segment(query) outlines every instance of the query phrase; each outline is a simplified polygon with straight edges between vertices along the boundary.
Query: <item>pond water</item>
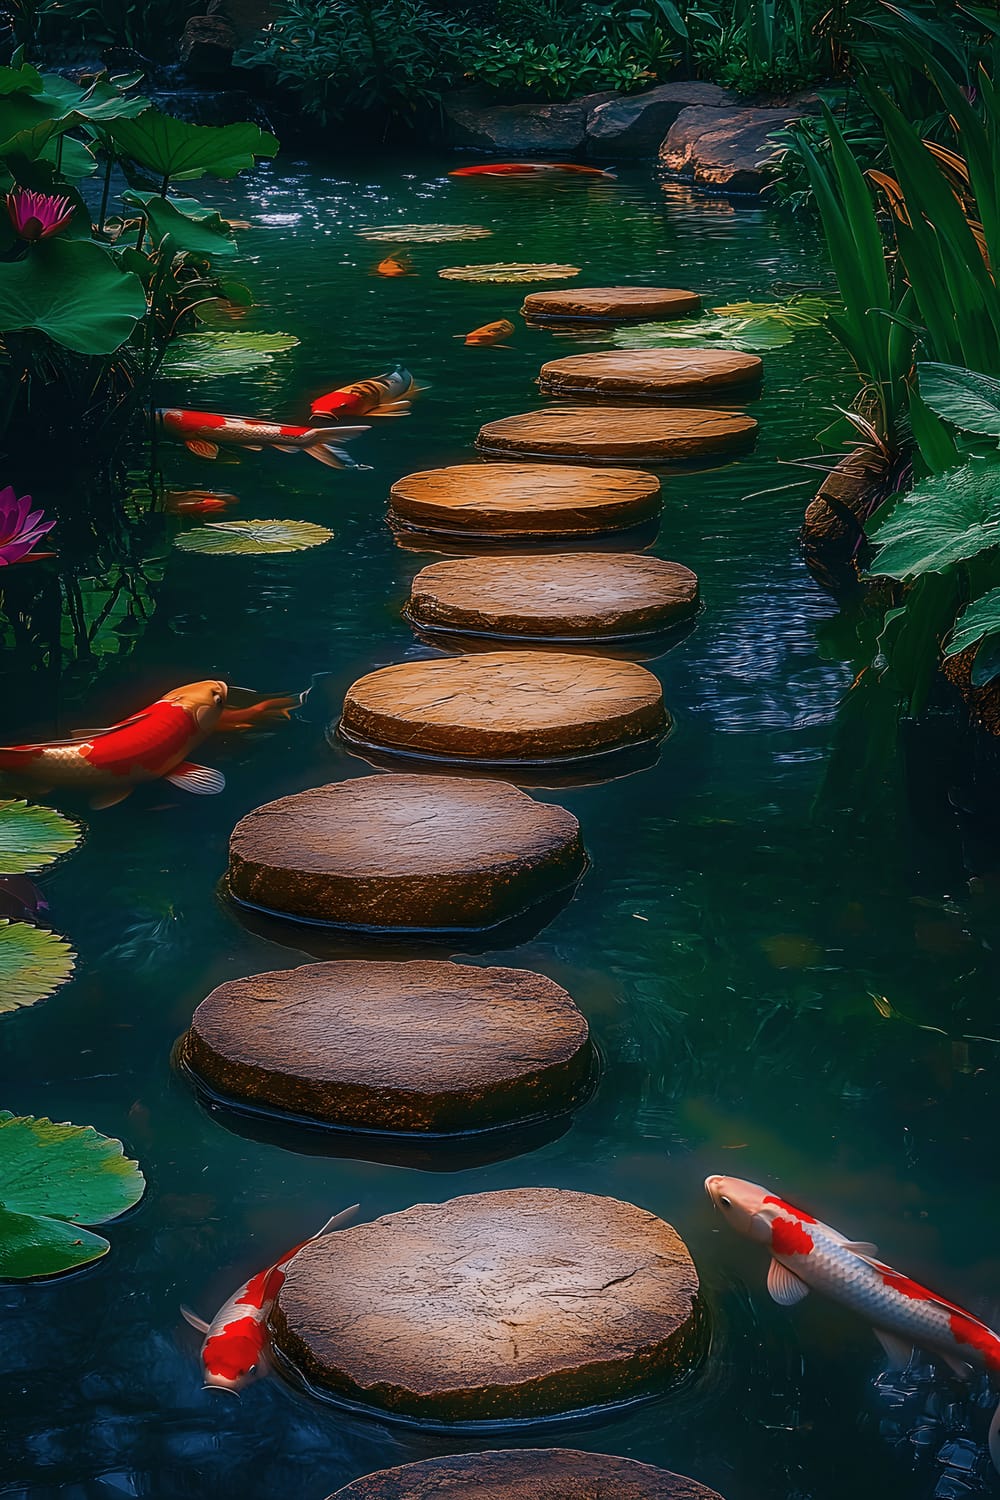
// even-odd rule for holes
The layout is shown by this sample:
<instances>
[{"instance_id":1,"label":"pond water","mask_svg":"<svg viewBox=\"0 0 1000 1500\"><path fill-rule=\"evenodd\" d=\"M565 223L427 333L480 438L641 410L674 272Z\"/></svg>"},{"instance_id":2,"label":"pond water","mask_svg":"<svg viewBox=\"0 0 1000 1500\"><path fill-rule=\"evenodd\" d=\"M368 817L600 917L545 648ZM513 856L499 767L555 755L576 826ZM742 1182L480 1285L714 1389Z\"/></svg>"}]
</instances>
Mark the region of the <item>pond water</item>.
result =
<instances>
[{"instance_id":1,"label":"pond water","mask_svg":"<svg viewBox=\"0 0 1000 1500\"><path fill-rule=\"evenodd\" d=\"M769 1184L994 1322L1000 1307L1000 1206L991 1192L998 1052L995 1030L997 886L932 776L902 822L815 814L842 696L852 677L853 624L808 576L796 546L805 488L785 490L850 385L835 345L817 333L769 354L757 452L722 468L665 477L663 524L653 550L699 572L705 606L694 630L647 665L661 678L676 727L654 766L597 786L541 789L579 816L593 865L572 901L530 942L470 959L536 968L567 987L587 1015L604 1062L599 1090L559 1136L492 1162L440 1153L400 1161L323 1137L251 1127L201 1104L169 1060L197 1002L220 980L303 961L295 930L281 943L251 932L217 896L231 827L249 808L288 792L370 771L308 715L263 734L212 741L202 758L224 769L229 787L219 798L188 798L159 783L88 821L87 843L44 882L52 921L81 955L73 983L3 1025L3 1105L120 1135L149 1178L145 1201L109 1232L113 1250L96 1268L52 1283L0 1288L0 1493L35 1500L127 1495L319 1500L358 1474L416 1458L498 1444L392 1425L314 1402L273 1378L234 1398L201 1389L197 1337L179 1317L182 1302L209 1316L238 1285L342 1206L359 1200L365 1217L473 1191L540 1184L620 1196L669 1219L692 1247L711 1312L713 1348L683 1391L608 1417L505 1437L511 1445L553 1442L627 1455L692 1474L734 1500L930 1495L938 1468L915 1472L878 1432L878 1350L865 1326L814 1297L790 1313L767 1300L764 1254L728 1235L701 1189L705 1174L721 1171ZM190 521L164 520L151 549L167 566L146 633L82 691L43 676L30 700L13 661L3 694L3 739L119 718L173 685L213 675L266 693L300 688L322 673L331 703L364 671L432 655L399 618L411 574L433 557L399 549L382 518L389 483L412 470L468 460L480 424L539 404L532 382L543 359L597 345L520 324L521 288L440 281L438 266L484 260L572 261L587 284L651 282L697 288L709 304L831 284L817 238L761 209L696 198L637 169L614 183L497 184L449 179L443 159L337 168L285 160L213 195L222 210L249 221L241 264L260 301L245 325L293 331L302 345L262 372L165 390L174 403L300 421L315 393L402 360L429 389L409 419L383 423L352 445L371 473L336 474L298 455L250 454L214 466L164 446L168 482L235 491L239 517L290 517L331 525L336 540L311 552L262 560L186 556L168 544ZM486 224L489 241L416 247L412 278L372 278L381 250L355 231L394 219ZM505 315L519 322L511 349L468 349L453 336Z\"/></svg>"}]
</instances>

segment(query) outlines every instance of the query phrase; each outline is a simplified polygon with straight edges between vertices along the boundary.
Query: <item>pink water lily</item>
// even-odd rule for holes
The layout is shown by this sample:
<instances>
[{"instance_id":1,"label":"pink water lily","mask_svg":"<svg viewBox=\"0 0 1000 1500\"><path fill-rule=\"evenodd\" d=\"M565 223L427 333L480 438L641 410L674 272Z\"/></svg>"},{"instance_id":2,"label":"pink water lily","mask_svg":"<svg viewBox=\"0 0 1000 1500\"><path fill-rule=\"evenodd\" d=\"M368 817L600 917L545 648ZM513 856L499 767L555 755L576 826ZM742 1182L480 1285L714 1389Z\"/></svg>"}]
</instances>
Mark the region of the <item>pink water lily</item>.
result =
<instances>
[{"instance_id":1,"label":"pink water lily","mask_svg":"<svg viewBox=\"0 0 1000 1500\"><path fill-rule=\"evenodd\" d=\"M67 196L55 196L21 188L16 188L7 195L7 211L14 230L20 238L32 242L49 237L61 231L71 220L74 210L72 202Z\"/></svg>"},{"instance_id":2,"label":"pink water lily","mask_svg":"<svg viewBox=\"0 0 1000 1500\"><path fill-rule=\"evenodd\" d=\"M13 488L9 486L0 492L0 567L16 564L27 559L43 536L53 529L55 521L45 521L42 509L31 511L32 500L31 496L17 497Z\"/></svg>"}]
</instances>

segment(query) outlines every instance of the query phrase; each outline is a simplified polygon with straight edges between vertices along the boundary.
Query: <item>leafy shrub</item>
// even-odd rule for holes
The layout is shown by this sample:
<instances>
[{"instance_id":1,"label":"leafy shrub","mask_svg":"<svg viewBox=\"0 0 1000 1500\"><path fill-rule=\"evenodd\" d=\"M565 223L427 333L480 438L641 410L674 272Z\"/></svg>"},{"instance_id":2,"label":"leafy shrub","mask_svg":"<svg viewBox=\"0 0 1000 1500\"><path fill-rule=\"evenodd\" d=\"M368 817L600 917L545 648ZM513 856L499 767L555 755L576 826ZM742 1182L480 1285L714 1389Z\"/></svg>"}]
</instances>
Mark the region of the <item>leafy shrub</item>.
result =
<instances>
[{"instance_id":1,"label":"leafy shrub","mask_svg":"<svg viewBox=\"0 0 1000 1500\"><path fill-rule=\"evenodd\" d=\"M573 95L607 89L626 92L652 82L654 75L635 57L628 43L619 42L601 47L593 44L568 49L555 43L544 43L528 39L520 41L484 37L467 69L466 78L508 95L534 95L549 99L564 99Z\"/></svg>"},{"instance_id":2,"label":"leafy shrub","mask_svg":"<svg viewBox=\"0 0 1000 1500\"><path fill-rule=\"evenodd\" d=\"M136 50L145 57L164 59L173 55L178 40L188 19L204 10L202 0L130 0L42 0L27 7L21 0L16 10L33 12L22 40L33 40L35 36L61 45L77 40L91 44L124 46Z\"/></svg>"}]
</instances>

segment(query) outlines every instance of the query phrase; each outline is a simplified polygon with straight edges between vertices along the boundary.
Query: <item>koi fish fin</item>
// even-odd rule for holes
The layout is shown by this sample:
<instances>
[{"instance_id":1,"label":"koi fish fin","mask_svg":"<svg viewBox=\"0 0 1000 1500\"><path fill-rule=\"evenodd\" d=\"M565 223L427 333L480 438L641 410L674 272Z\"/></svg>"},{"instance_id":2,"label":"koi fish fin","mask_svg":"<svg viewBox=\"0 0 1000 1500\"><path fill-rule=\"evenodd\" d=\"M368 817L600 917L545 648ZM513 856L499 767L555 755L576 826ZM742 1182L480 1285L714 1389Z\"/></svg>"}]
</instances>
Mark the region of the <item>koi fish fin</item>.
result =
<instances>
[{"instance_id":1,"label":"koi fish fin","mask_svg":"<svg viewBox=\"0 0 1000 1500\"><path fill-rule=\"evenodd\" d=\"M205 1335L210 1331L210 1324L198 1315L190 1308L182 1304L180 1308L181 1315L189 1325Z\"/></svg>"},{"instance_id":2,"label":"koi fish fin","mask_svg":"<svg viewBox=\"0 0 1000 1500\"><path fill-rule=\"evenodd\" d=\"M846 1240L841 1241L842 1248L852 1252L864 1258L870 1258L876 1256L878 1252L878 1248L874 1243Z\"/></svg>"},{"instance_id":3,"label":"koi fish fin","mask_svg":"<svg viewBox=\"0 0 1000 1500\"><path fill-rule=\"evenodd\" d=\"M131 785L120 788L113 788L103 792L99 792L91 797L89 805L94 810L103 810L113 807L128 798L133 790Z\"/></svg>"},{"instance_id":4,"label":"koi fish fin","mask_svg":"<svg viewBox=\"0 0 1000 1500\"><path fill-rule=\"evenodd\" d=\"M783 1306L794 1306L808 1295L809 1289L804 1282L777 1260L771 1260L767 1280L767 1290L773 1301Z\"/></svg>"},{"instance_id":5,"label":"koi fish fin","mask_svg":"<svg viewBox=\"0 0 1000 1500\"><path fill-rule=\"evenodd\" d=\"M182 762L163 778L174 786L196 795L215 795L224 791L226 783L224 775L218 770L189 762Z\"/></svg>"},{"instance_id":6,"label":"koi fish fin","mask_svg":"<svg viewBox=\"0 0 1000 1500\"><path fill-rule=\"evenodd\" d=\"M957 1377L965 1383L969 1383L974 1379L975 1371L971 1365L956 1355L942 1352L939 1357L944 1361Z\"/></svg>"},{"instance_id":7,"label":"koi fish fin","mask_svg":"<svg viewBox=\"0 0 1000 1500\"><path fill-rule=\"evenodd\" d=\"M332 1231L340 1228L354 1218L360 1207L360 1204L355 1204L333 1215L317 1232L316 1239Z\"/></svg>"},{"instance_id":8,"label":"koi fish fin","mask_svg":"<svg viewBox=\"0 0 1000 1500\"><path fill-rule=\"evenodd\" d=\"M246 444L242 445L246 451L260 452L263 451L263 444Z\"/></svg>"},{"instance_id":9,"label":"koi fish fin","mask_svg":"<svg viewBox=\"0 0 1000 1500\"><path fill-rule=\"evenodd\" d=\"M368 413L372 418L387 417L399 417L409 415L411 411L411 402L407 399L401 399L386 403Z\"/></svg>"},{"instance_id":10,"label":"koi fish fin","mask_svg":"<svg viewBox=\"0 0 1000 1500\"><path fill-rule=\"evenodd\" d=\"M301 450L296 445L279 444L274 444L272 445L278 452L293 454ZM260 451L259 449L255 451Z\"/></svg>"},{"instance_id":11,"label":"koi fish fin","mask_svg":"<svg viewBox=\"0 0 1000 1500\"><path fill-rule=\"evenodd\" d=\"M328 443L318 443L302 450L310 456L326 466L340 470L350 470L365 471L371 469L371 465L363 464L356 461L344 450Z\"/></svg>"},{"instance_id":12,"label":"koi fish fin","mask_svg":"<svg viewBox=\"0 0 1000 1500\"><path fill-rule=\"evenodd\" d=\"M914 1351L910 1343L896 1335L874 1327L873 1332L881 1345L889 1362L890 1370L902 1370L907 1368L912 1360Z\"/></svg>"},{"instance_id":13,"label":"koi fish fin","mask_svg":"<svg viewBox=\"0 0 1000 1500\"><path fill-rule=\"evenodd\" d=\"M220 450L218 445L202 439L190 439L185 441L185 446L196 455L208 459L216 459Z\"/></svg>"}]
</instances>

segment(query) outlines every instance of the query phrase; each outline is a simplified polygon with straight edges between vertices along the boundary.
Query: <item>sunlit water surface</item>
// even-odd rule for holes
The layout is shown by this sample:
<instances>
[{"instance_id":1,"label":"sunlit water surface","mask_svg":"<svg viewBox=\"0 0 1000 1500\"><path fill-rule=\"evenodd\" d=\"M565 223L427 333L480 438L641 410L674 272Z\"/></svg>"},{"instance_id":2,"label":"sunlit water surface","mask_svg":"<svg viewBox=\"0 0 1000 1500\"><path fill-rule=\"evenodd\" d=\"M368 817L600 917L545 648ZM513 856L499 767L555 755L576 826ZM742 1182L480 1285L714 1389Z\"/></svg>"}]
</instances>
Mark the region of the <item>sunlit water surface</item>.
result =
<instances>
[{"instance_id":1,"label":"sunlit water surface","mask_svg":"<svg viewBox=\"0 0 1000 1500\"><path fill-rule=\"evenodd\" d=\"M273 1378L235 1398L201 1390L197 1337L180 1319L181 1302L209 1315L241 1282L345 1204L360 1200L366 1217L468 1192L538 1184L619 1196L669 1219L693 1249L711 1311L712 1351L682 1392L587 1424L510 1434L510 1444L561 1443L633 1456L697 1476L732 1500L825 1500L930 1494L935 1472L913 1473L878 1433L877 1350L865 1327L813 1298L790 1313L768 1302L763 1252L728 1237L701 1190L706 1173L722 1171L769 1183L989 1318L1000 1310L995 1183L994 899L989 879L971 879L956 826L923 804L894 836L812 816L841 697L852 676L849 633L801 563L796 540L805 489L785 490L850 387L834 344L810 334L769 355L756 453L717 470L668 477L657 553L697 569L706 606L693 633L651 662L677 724L655 767L597 786L540 790L579 816L593 865L572 902L531 942L471 959L534 967L568 987L588 1017L605 1066L597 1093L556 1140L502 1160L405 1164L326 1138L256 1130L201 1105L169 1060L197 1002L219 981L303 961L294 930L284 944L251 934L218 897L230 829L246 810L280 795L370 770L308 719L208 746L203 757L226 770L225 795L195 800L159 784L89 821L87 845L45 881L53 923L80 951L77 978L48 1002L4 1020L4 1106L98 1126L139 1158L150 1185L140 1208L109 1231L113 1250L102 1264L61 1282L1 1288L0 1493L40 1500L129 1495L316 1500L373 1468L498 1442L454 1439L320 1406ZM433 557L400 550L382 519L389 483L412 470L468 459L480 424L539 404L532 382L543 359L596 345L521 325L521 288L440 281L438 266L484 260L572 261L586 283L648 282L697 288L709 304L830 284L818 239L762 210L696 198L637 169L615 184L500 184L448 179L442 159L351 170L285 160L245 182L219 187L214 201L253 227L241 236L242 266L260 301L245 325L294 331L302 345L261 373L165 390L174 403L301 421L315 393L403 360L430 388L409 420L385 422L352 446L373 471L338 475L303 457L264 453L211 465L175 449L164 454L171 483L236 491L240 516L293 517L331 525L336 540L312 552L260 561L193 557L168 549L183 520L165 522L166 579L154 619L127 665L100 678L74 723L110 722L180 682L210 676L273 693L330 672L333 701L363 671L432 655L399 618L411 575ZM369 274L382 253L355 230L395 219L479 223L496 230L491 240L415 248L415 276L387 281ZM453 336L505 315L518 321L512 349L469 349ZM6 701L4 737L42 728L30 704ZM885 995L906 1019L884 1019L870 997Z\"/></svg>"}]
</instances>

